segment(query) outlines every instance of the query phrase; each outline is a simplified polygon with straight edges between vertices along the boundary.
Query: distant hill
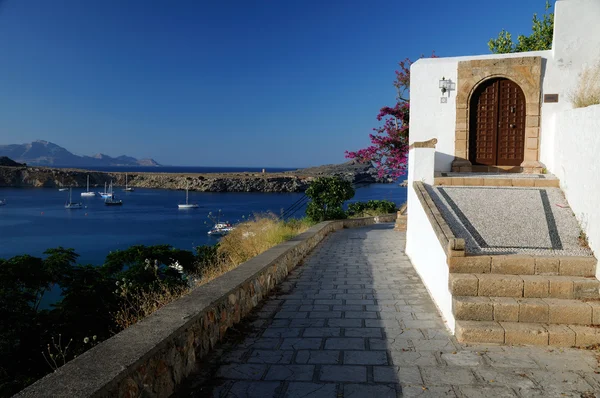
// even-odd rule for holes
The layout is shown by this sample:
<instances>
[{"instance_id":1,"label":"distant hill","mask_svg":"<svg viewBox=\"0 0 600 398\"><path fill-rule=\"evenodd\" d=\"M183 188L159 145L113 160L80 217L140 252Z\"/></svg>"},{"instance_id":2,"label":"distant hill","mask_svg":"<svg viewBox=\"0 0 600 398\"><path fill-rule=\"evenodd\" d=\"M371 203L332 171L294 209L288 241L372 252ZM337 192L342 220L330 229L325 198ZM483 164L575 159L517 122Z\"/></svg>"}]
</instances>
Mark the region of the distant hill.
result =
<instances>
[{"instance_id":1,"label":"distant hill","mask_svg":"<svg viewBox=\"0 0 600 398\"><path fill-rule=\"evenodd\" d=\"M19 167L24 165L21 164L16 162L9 158L5 156L0 156L0 166Z\"/></svg>"},{"instance_id":2,"label":"distant hill","mask_svg":"<svg viewBox=\"0 0 600 398\"><path fill-rule=\"evenodd\" d=\"M79 156L72 153L66 149L48 141L38 140L33 142L24 144L0 145L0 157L7 157L16 161L30 165L58 167L87 167L110 166L160 166L157 162L152 159L138 159L128 156L119 156L114 158L103 154L98 154L91 156Z\"/></svg>"}]
</instances>

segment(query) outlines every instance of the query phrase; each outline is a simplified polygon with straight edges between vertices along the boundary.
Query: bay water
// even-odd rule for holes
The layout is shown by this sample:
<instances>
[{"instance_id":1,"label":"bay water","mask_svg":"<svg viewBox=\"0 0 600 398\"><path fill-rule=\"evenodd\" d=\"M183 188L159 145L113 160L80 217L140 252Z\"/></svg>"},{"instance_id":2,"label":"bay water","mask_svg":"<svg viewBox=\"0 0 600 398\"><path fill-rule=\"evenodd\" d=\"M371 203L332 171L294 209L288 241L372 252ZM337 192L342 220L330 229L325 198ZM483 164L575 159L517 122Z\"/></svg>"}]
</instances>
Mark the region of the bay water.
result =
<instances>
[{"instance_id":1,"label":"bay water","mask_svg":"<svg viewBox=\"0 0 600 398\"><path fill-rule=\"evenodd\" d=\"M169 244L177 248L191 250L196 246L216 243L220 239L206 234L214 224L209 218L209 213L215 215L221 210L221 221L240 222L254 214L270 212L280 215L303 197L304 193L217 193L189 192L189 202L199 204L197 209L178 209L177 204L185 202L185 191L136 188L134 192L125 192L115 188L116 197L123 200L123 206L105 206L100 196L88 198L79 196L85 189L72 189L72 201L84 203L83 209L65 209L64 204L68 199L69 191L59 191L55 188L0 188L0 200L5 199L8 205L0 207L0 258L7 258L17 255L26 254L41 256L46 249L60 246L74 249L79 255L79 264L101 264L110 251L127 248L133 245ZM406 201L406 188L393 184L371 184L357 189L355 197L349 202L375 199L388 199L399 205ZM305 205L292 216L304 217Z\"/></svg>"}]
</instances>

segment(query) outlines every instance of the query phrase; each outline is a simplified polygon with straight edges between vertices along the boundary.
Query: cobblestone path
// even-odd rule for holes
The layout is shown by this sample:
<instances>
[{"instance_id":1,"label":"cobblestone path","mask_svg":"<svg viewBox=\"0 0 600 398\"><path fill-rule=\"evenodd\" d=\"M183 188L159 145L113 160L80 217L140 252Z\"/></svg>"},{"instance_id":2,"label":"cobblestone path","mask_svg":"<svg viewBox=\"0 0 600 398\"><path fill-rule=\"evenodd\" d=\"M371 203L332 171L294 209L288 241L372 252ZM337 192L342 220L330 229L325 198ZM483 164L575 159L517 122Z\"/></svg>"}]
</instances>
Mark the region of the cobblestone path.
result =
<instances>
[{"instance_id":1,"label":"cobblestone path","mask_svg":"<svg viewBox=\"0 0 600 398\"><path fill-rule=\"evenodd\" d=\"M236 342L220 348L208 380L184 392L179 396L218 397L304 397L334 398L349 397L575 397L579 398L600 397L600 375L596 374L598 362L594 351L542 347L470 346L460 345L447 331L430 297L403 251L405 234L393 230L393 224L382 224L363 228L342 230L331 235L298 267L291 273L278 294L269 299L256 315L251 328Z\"/></svg>"}]
</instances>

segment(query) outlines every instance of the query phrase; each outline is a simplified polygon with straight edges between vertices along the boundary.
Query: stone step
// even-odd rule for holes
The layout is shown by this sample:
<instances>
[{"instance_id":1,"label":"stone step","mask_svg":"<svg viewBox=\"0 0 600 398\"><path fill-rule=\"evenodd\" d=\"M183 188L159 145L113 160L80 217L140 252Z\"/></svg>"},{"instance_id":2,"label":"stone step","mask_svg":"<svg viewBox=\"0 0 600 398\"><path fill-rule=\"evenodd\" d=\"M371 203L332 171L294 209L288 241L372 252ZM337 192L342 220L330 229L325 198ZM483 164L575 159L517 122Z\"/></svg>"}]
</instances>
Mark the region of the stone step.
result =
<instances>
[{"instance_id":1,"label":"stone step","mask_svg":"<svg viewBox=\"0 0 600 398\"><path fill-rule=\"evenodd\" d=\"M463 257L448 257L448 264L450 273L470 273L493 274L524 275L576 276L589 277L595 276L596 266L597 260L592 256L544 256L522 255L468 255Z\"/></svg>"},{"instance_id":2,"label":"stone step","mask_svg":"<svg viewBox=\"0 0 600 398\"><path fill-rule=\"evenodd\" d=\"M594 277L562 276L528 275L475 274L464 274L456 273L449 275L449 290L453 296L472 296L530 298L594 299L600 297L600 281Z\"/></svg>"},{"instance_id":3,"label":"stone step","mask_svg":"<svg viewBox=\"0 0 600 398\"><path fill-rule=\"evenodd\" d=\"M501 322L487 321L470 321L456 320L456 336L459 342L466 343L524 344L535 345L545 345L565 347L585 347L600 343L600 328L580 325L563 325L536 323Z\"/></svg>"},{"instance_id":4,"label":"stone step","mask_svg":"<svg viewBox=\"0 0 600 398\"><path fill-rule=\"evenodd\" d=\"M594 325L600 325L600 300L588 301L569 299L543 298L522 298L518 299L507 297L482 297L458 296L453 298L453 312L457 320L538 323L561 324Z\"/></svg>"},{"instance_id":5,"label":"stone step","mask_svg":"<svg viewBox=\"0 0 600 398\"><path fill-rule=\"evenodd\" d=\"M518 187L560 187L560 181L555 178L521 178L516 175L507 174L507 175L493 177L484 175L480 176L472 175L461 177L463 176L458 176L434 177L434 185L439 186L485 186Z\"/></svg>"}]
</instances>

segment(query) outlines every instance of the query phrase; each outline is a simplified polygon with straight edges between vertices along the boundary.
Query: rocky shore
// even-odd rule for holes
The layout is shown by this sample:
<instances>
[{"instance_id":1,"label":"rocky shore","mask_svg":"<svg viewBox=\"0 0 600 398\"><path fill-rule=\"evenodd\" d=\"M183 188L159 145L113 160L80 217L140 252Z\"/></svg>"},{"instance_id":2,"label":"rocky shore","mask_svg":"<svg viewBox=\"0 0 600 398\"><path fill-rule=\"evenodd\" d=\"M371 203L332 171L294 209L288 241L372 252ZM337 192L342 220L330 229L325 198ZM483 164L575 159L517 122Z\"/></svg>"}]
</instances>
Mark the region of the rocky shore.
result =
<instances>
[{"instance_id":1,"label":"rocky shore","mask_svg":"<svg viewBox=\"0 0 600 398\"><path fill-rule=\"evenodd\" d=\"M184 189L188 186L190 190L204 192L302 192L306 190L311 180L317 177L336 175L358 184L391 181L379 179L376 171L372 166L359 164L355 162L348 162L343 164L322 166L281 173L215 173L199 174L135 172L127 173L128 185L133 187L167 189ZM112 181L115 186L125 186L125 173L89 171L78 169L61 169L55 168L18 166L14 167L0 166L0 187L50 187L54 188L69 187L85 187L88 174L90 178L90 185L96 188Z\"/></svg>"}]
</instances>

